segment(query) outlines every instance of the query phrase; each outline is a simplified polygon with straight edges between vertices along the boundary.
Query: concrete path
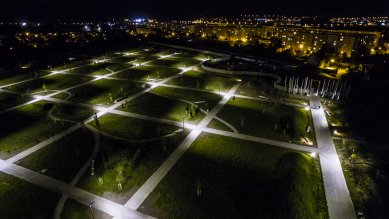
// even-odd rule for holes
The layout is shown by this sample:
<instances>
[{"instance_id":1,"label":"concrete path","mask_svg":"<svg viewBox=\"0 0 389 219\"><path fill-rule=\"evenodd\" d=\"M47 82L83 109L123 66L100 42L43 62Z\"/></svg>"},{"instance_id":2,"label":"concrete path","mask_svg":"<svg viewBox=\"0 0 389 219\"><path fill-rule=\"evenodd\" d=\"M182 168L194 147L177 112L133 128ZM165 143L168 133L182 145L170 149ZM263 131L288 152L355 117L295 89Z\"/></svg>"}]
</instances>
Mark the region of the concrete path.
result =
<instances>
[{"instance_id":1,"label":"concrete path","mask_svg":"<svg viewBox=\"0 0 389 219\"><path fill-rule=\"evenodd\" d=\"M322 106L321 105L319 97L313 95L310 100L311 110L319 151L320 160L327 203L330 219L355 219L356 217L355 211L343 173L339 158L329 129L327 120ZM314 109L311 107L316 107L320 105L320 109Z\"/></svg>"},{"instance_id":2,"label":"concrete path","mask_svg":"<svg viewBox=\"0 0 389 219\"><path fill-rule=\"evenodd\" d=\"M147 218L154 218L125 207L119 204L90 193L65 183L46 176L33 171L2 160L0 160L0 171L28 182L38 186L60 194L63 194L87 206L94 201L93 208L100 210L109 214L117 218L132 218L136 219Z\"/></svg>"}]
</instances>

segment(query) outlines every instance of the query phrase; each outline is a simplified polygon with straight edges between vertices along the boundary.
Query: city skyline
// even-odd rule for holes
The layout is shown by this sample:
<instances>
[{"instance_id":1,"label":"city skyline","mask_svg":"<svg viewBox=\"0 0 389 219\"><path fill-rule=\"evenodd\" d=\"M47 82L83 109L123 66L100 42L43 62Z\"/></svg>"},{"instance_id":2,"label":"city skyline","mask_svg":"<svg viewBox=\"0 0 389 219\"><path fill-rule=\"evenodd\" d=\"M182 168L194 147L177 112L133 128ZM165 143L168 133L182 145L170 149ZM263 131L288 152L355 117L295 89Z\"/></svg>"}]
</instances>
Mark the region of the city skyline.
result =
<instances>
[{"instance_id":1,"label":"city skyline","mask_svg":"<svg viewBox=\"0 0 389 219\"><path fill-rule=\"evenodd\" d=\"M77 1L73 0L61 1L36 0L32 1L22 0L4 2L0 10L0 19L5 20L15 20L20 19L33 20L52 21L70 19L87 19L96 20L110 18L122 18L136 16L148 17L164 19L179 19L201 17L230 16L234 16L242 14L273 14L319 16L381 16L388 15L389 7L389 2L382 0L375 0L363 5L350 0L342 1L326 1L314 2L306 0L291 1L280 0L269 2L254 2L246 0L235 2L224 1L218 0L210 2L202 0L194 2L186 0L182 1L171 0L163 1L149 0L143 1L121 0L111 1L103 0L95 1L85 0Z\"/></svg>"}]
</instances>

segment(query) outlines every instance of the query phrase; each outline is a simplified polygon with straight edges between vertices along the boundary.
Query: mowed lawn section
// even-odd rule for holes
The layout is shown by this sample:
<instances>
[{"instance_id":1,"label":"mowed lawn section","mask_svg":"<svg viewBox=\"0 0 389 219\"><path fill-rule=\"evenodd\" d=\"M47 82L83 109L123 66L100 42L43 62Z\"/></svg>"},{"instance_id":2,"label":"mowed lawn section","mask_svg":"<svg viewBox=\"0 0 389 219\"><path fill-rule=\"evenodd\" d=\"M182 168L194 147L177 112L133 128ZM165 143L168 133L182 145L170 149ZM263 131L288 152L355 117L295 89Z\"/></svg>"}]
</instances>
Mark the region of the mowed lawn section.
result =
<instances>
[{"instance_id":1,"label":"mowed lawn section","mask_svg":"<svg viewBox=\"0 0 389 219\"><path fill-rule=\"evenodd\" d=\"M108 114L101 117L96 120L89 123L91 125L95 127L100 129L101 131L117 137L135 141L140 140L159 137L169 134L171 134L182 128L162 124L158 124L134 118L126 117L112 114Z\"/></svg>"},{"instance_id":2,"label":"mowed lawn section","mask_svg":"<svg viewBox=\"0 0 389 219\"><path fill-rule=\"evenodd\" d=\"M218 114L217 116L223 119L235 127L241 133L266 138L283 141L291 141L295 143L307 143L306 141L314 143L315 141L311 119L310 112L303 108L278 104L245 99L239 98L231 99ZM311 126L311 131L307 133L308 126Z\"/></svg>"},{"instance_id":3,"label":"mowed lawn section","mask_svg":"<svg viewBox=\"0 0 389 219\"><path fill-rule=\"evenodd\" d=\"M100 63L90 63L89 65L83 66L79 68L69 68L67 72L72 73L89 75L94 73L97 74L97 72L107 72L107 68L108 68L114 65L114 64L107 62L104 62Z\"/></svg>"},{"instance_id":4,"label":"mowed lawn section","mask_svg":"<svg viewBox=\"0 0 389 219\"><path fill-rule=\"evenodd\" d=\"M169 82L169 84L174 85L199 89L202 89L214 91L228 92L228 91L236 82L236 81L230 78L216 75L208 73L204 73L200 71L189 71L179 77L175 78Z\"/></svg>"},{"instance_id":5,"label":"mowed lawn section","mask_svg":"<svg viewBox=\"0 0 389 219\"><path fill-rule=\"evenodd\" d=\"M205 111L213 108L221 98L219 95L210 93L190 91L181 89L175 89L164 87L159 87L147 93L124 105L126 107L120 109L139 114L149 115L154 117L172 120L181 122L185 117L185 121L190 123L197 124L207 115L199 109L203 109Z\"/></svg>"},{"instance_id":6,"label":"mowed lawn section","mask_svg":"<svg viewBox=\"0 0 389 219\"><path fill-rule=\"evenodd\" d=\"M56 142L51 144L40 150L17 162L16 164L56 179L69 183L89 158L92 154L95 142L93 135L90 131L84 129L75 132L63 138Z\"/></svg>"},{"instance_id":7,"label":"mowed lawn section","mask_svg":"<svg viewBox=\"0 0 389 219\"><path fill-rule=\"evenodd\" d=\"M2 124L0 128L1 135L0 140L0 153L1 159L5 159L41 142L56 134L70 126L70 124L55 122L47 117L48 112L55 104L43 101L40 101L17 109L0 115L0 123Z\"/></svg>"},{"instance_id":8,"label":"mowed lawn section","mask_svg":"<svg viewBox=\"0 0 389 219\"><path fill-rule=\"evenodd\" d=\"M47 191L36 186L14 177L0 172L0 206L1 218L52 218L55 207L61 195Z\"/></svg>"},{"instance_id":9,"label":"mowed lawn section","mask_svg":"<svg viewBox=\"0 0 389 219\"><path fill-rule=\"evenodd\" d=\"M158 66L162 66L176 68L184 68L193 66L200 63L201 61L195 59L187 58L177 58L173 56L171 57L169 57L161 59L156 60L150 63L150 64Z\"/></svg>"},{"instance_id":10,"label":"mowed lawn section","mask_svg":"<svg viewBox=\"0 0 389 219\"><path fill-rule=\"evenodd\" d=\"M181 70L179 69L167 67L146 65L147 66L141 66L133 68L117 74L117 77L127 79L141 81L154 81L162 79L178 74Z\"/></svg>"},{"instance_id":11,"label":"mowed lawn section","mask_svg":"<svg viewBox=\"0 0 389 219\"><path fill-rule=\"evenodd\" d=\"M146 122L118 116L108 115L100 119L102 134L101 145L101 149L95 163L96 166L95 175L91 176L90 172L86 173L79 182L78 187L90 192L104 197L116 202L124 204L161 164L185 137L187 136L188 132L174 132L178 129L174 127L157 125L153 123ZM110 136L106 137L105 132L124 139L115 139ZM118 183L121 183L123 189L119 190Z\"/></svg>"},{"instance_id":12,"label":"mowed lawn section","mask_svg":"<svg viewBox=\"0 0 389 219\"><path fill-rule=\"evenodd\" d=\"M69 91L75 95L71 98L69 100L78 102L101 105L111 105L120 100L124 99L129 96L138 92L143 89L141 84L134 83L130 82L118 81L114 80L102 79L71 90ZM59 94L58 97L64 96Z\"/></svg>"},{"instance_id":13,"label":"mowed lawn section","mask_svg":"<svg viewBox=\"0 0 389 219\"><path fill-rule=\"evenodd\" d=\"M204 113L196 109L191 103L187 103L182 101L168 98L158 95L151 93L145 93L145 94L126 104L124 109L122 108L118 108L120 109L131 112L155 117L159 118L172 120L181 122L184 118L186 122L198 124L205 116Z\"/></svg>"},{"instance_id":14,"label":"mowed lawn section","mask_svg":"<svg viewBox=\"0 0 389 219\"><path fill-rule=\"evenodd\" d=\"M81 122L86 119L92 116L95 112L93 109L88 108L75 105L63 104L55 104L55 105L51 110L51 118L52 120L56 120L61 123L63 119L66 122Z\"/></svg>"},{"instance_id":15,"label":"mowed lawn section","mask_svg":"<svg viewBox=\"0 0 389 219\"><path fill-rule=\"evenodd\" d=\"M2 111L10 108L23 103L27 102L31 100L31 98L27 97L23 97L16 95L11 94L3 93L0 92L0 111Z\"/></svg>"},{"instance_id":16,"label":"mowed lawn section","mask_svg":"<svg viewBox=\"0 0 389 219\"><path fill-rule=\"evenodd\" d=\"M20 92L30 92L28 93L42 92L39 94L45 94L44 91L56 90L60 90L68 88L91 80L91 78L89 77L69 75L60 74L56 74L54 75L46 76L30 81L11 86L10 86L5 89L8 89Z\"/></svg>"},{"instance_id":17,"label":"mowed lawn section","mask_svg":"<svg viewBox=\"0 0 389 219\"><path fill-rule=\"evenodd\" d=\"M284 149L213 135L202 134L194 143L146 200L138 210L160 218L294 218L299 219L328 218L324 190L318 161L308 155Z\"/></svg>"}]
</instances>

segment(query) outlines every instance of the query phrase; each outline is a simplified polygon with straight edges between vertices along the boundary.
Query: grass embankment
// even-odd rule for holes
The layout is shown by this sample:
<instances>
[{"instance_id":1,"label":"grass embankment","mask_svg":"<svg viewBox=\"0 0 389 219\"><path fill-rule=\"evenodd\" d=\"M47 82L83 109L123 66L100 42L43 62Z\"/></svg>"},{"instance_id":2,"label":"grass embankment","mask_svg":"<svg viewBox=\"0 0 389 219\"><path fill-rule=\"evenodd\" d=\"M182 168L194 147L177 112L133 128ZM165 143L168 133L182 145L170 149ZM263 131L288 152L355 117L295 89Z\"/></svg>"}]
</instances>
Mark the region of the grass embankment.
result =
<instances>
[{"instance_id":1,"label":"grass embankment","mask_svg":"<svg viewBox=\"0 0 389 219\"><path fill-rule=\"evenodd\" d=\"M203 134L190 148L161 182L140 208L146 213L162 218L294 218L299 219L328 218L324 190L318 161L308 155L284 149L223 137ZM201 188L201 197L197 195L197 188Z\"/></svg>"}]
</instances>

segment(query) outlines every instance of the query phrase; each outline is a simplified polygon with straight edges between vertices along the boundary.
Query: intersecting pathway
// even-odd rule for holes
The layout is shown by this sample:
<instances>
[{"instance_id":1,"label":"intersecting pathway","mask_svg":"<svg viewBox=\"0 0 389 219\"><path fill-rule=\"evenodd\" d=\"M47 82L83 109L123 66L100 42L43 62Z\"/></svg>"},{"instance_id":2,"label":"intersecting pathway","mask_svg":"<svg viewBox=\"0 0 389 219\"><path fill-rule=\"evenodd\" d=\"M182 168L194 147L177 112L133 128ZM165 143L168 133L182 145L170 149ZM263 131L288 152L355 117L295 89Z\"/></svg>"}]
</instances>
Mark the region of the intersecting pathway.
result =
<instances>
[{"instance_id":1,"label":"intersecting pathway","mask_svg":"<svg viewBox=\"0 0 389 219\"><path fill-rule=\"evenodd\" d=\"M155 188L158 184L165 176L185 152L188 149L201 133L203 130L222 108L233 95L239 87L241 83L237 83L220 101L200 123L197 127L193 129L190 133L177 148L167 159L137 191L129 200L125 205L127 207L134 210L138 209L139 207Z\"/></svg>"},{"instance_id":2,"label":"intersecting pathway","mask_svg":"<svg viewBox=\"0 0 389 219\"><path fill-rule=\"evenodd\" d=\"M270 99L244 96L235 94L241 83L235 84L227 93L176 86L165 84L170 80L192 69L188 67L177 74L157 82L149 83L149 87L109 107L104 107L53 98L56 94L88 84L101 79L124 80L132 81L127 79L118 79L111 76L128 69L117 71L109 71L112 73L102 76L94 76L93 80L44 96L27 94L35 99L6 110L7 111L42 100L87 107L98 111L97 118L109 113L181 127L182 123L165 119L116 110L121 104L134 99L160 86L219 94L223 97L220 101L206 116L198 125L186 124L186 128L191 129L190 133L180 145L128 201L124 206L74 187L75 184L88 167L89 159L70 184L67 184L19 166L14 163L66 136L93 120L93 116L80 123L78 123L56 135L6 160L0 160L0 171L61 194L64 198L69 197L87 206L91 201L95 201L93 207L118 218L152 218L136 211L139 207L171 169L180 158L202 132L215 134L285 148L307 152L318 152L320 156L320 161L323 174L323 178L329 213L331 219L338 218L355 218L355 213L336 151L328 128L328 124L323 109L311 110L318 144L318 148L288 143L237 133L208 128L207 126L232 96L260 101L279 103L299 107L306 107L302 104L286 103ZM320 105L319 97L311 97L310 106ZM0 90L7 93L20 94L18 92L1 89L11 85L0 86ZM65 74L73 74L64 70L55 72L49 75L60 73ZM29 79L24 81L10 84L14 85L35 79Z\"/></svg>"},{"instance_id":3,"label":"intersecting pathway","mask_svg":"<svg viewBox=\"0 0 389 219\"><path fill-rule=\"evenodd\" d=\"M310 100L311 110L317 141L323 177L325 192L330 219L355 219L356 217L354 208L345 179L340 162L328 125L324 110L320 102L320 98L316 96L312 96ZM313 109L319 106L321 107L318 109Z\"/></svg>"},{"instance_id":4,"label":"intersecting pathway","mask_svg":"<svg viewBox=\"0 0 389 219\"><path fill-rule=\"evenodd\" d=\"M2 160L0 160L0 171L18 178L38 186L60 194L63 194L87 206L94 201L93 207L97 209L107 213L117 218L132 218L136 219L147 218L154 218L147 215L145 215L137 211L132 210L121 205L85 191L60 181L38 173L34 171L28 169Z\"/></svg>"}]
</instances>

